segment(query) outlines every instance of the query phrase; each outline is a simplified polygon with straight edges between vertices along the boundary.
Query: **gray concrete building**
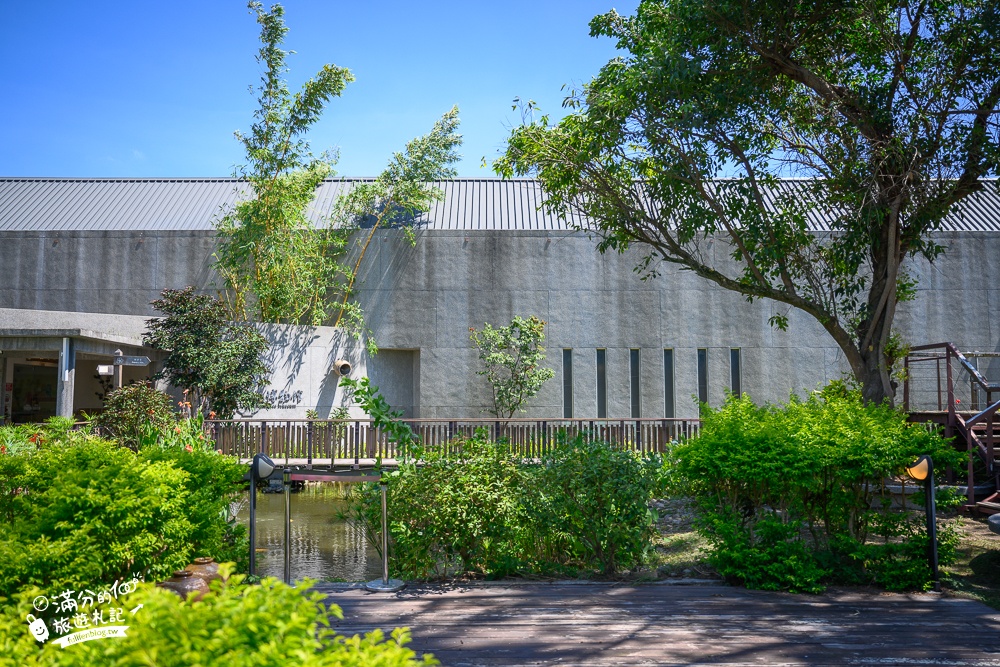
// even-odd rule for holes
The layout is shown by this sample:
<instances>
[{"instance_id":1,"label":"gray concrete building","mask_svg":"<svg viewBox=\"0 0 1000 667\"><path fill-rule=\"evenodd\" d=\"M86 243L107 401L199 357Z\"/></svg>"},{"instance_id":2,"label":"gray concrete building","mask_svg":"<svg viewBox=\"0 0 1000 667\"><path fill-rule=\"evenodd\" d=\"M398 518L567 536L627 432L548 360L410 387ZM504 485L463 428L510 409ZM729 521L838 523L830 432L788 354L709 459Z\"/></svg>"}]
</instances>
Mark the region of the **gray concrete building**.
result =
<instances>
[{"instance_id":1,"label":"gray concrete building","mask_svg":"<svg viewBox=\"0 0 1000 667\"><path fill-rule=\"evenodd\" d=\"M516 314L546 320L547 361L557 374L530 403L525 417L691 417L697 414L695 396L719 405L728 389L746 392L759 401L785 401L792 390L801 394L848 373L839 348L811 317L768 300L753 303L673 266L662 266L659 277L644 281L634 272L640 253L600 254L593 239L573 228L581 220L563 220L540 211L541 192L532 180L456 179L435 184L444 197L414 222L417 243L410 245L397 228L377 232L362 266L357 295L381 352L369 359L354 340L331 328L264 327L272 343L274 409L258 414L269 418L302 417L309 408L324 414L347 401L331 369L333 360L347 357L410 417L463 418L481 416L488 397L468 328L507 323ZM54 410L65 395L66 370L75 372L73 409L96 409L91 364L106 363L113 348L157 358L140 344L143 321L155 314L149 304L164 289L191 285L210 293L222 287L213 270L214 223L242 193L242 183L229 179L15 179L0 179L0 345L7 419L22 419ZM934 239L948 250L935 264L915 259L910 271L919 281L917 300L900 305L896 328L913 344L949 341L969 352L1000 353L1000 198L991 186L949 217ZM322 225L338 195L356 181L331 179L322 185L309 215ZM708 241L705 251L721 264L730 261L724 242ZM990 379L1000 377L997 358L983 357L981 367ZM787 332L771 328L767 320L777 313L789 316Z\"/></svg>"}]
</instances>

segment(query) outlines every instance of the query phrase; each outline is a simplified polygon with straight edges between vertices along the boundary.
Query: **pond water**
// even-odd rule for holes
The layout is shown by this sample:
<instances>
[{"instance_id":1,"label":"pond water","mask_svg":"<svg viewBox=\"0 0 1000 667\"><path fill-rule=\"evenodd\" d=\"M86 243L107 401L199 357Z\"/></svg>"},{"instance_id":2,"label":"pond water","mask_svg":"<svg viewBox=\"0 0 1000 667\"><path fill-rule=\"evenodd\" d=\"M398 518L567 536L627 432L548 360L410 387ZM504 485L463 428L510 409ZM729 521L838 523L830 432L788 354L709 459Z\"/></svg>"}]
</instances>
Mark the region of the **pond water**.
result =
<instances>
[{"instance_id":1,"label":"pond water","mask_svg":"<svg viewBox=\"0 0 1000 667\"><path fill-rule=\"evenodd\" d=\"M381 563L375 550L367 541L362 531L336 516L346 508L345 497L348 485L332 483L309 483L299 492L290 494L291 504L291 576L293 581L307 577L324 581L368 581L381 577ZM284 493L257 493L257 556L256 567L258 575L282 578L284 558ZM237 517L246 525L249 520L249 499L247 496Z\"/></svg>"}]
</instances>

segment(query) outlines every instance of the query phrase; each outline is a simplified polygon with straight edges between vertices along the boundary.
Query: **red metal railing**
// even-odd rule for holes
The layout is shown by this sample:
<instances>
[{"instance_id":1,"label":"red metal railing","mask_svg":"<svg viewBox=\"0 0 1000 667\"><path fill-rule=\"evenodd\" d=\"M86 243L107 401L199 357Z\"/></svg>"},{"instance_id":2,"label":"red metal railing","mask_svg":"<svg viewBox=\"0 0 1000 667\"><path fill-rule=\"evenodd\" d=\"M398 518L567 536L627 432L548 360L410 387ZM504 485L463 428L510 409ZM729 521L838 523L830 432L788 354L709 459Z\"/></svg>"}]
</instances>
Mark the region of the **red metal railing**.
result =
<instances>
[{"instance_id":1,"label":"red metal railing","mask_svg":"<svg viewBox=\"0 0 1000 667\"><path fill-rule=\"evenodd\" d=\"M951 343L940 343L913 347L904 361L905 373L903 399L903 408L913 416L935 421L943 425L945 438L959 435L966 441L968 454L967 491L969 505L975 504L974 455L985 463L988 474L1000 485L1000 468L997 464L995 448L995 416L1000 407L1000 400L994 401L993 394L1000 396L1000 384L988 382L975 365ZM932 374L923 373L919 370L927 367L931 362L935 363ZM928 390L925 386L928 379L933 380L934 389ZM914 385L918 384L923 388L918 391ZM966 410L961 403L964 397ZM956 382L956 376L962 379Z\"/></svg>"}]
</instances>

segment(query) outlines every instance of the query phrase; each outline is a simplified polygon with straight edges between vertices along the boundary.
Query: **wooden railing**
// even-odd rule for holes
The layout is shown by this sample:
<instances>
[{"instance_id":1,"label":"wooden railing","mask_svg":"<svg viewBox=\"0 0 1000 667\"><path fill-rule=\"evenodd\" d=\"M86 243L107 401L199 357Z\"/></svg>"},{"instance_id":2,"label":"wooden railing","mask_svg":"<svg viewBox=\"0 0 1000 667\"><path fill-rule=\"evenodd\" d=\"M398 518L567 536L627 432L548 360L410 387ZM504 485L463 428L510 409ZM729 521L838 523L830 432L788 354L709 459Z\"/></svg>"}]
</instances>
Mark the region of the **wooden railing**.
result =
<instances>
[{"instance_id":1,"label":"wooden railing","mask_svg":"<svg viewBox=\"0 0 1000 667\"><path fill-rule=\"evenodd\" d=\"M665 451L670 442L690 438L698 433L700 422L696 419L631 419L555 420L512 419L502 422L490 419L439 420L434 419L405 420L420 439L423 448L444 449L459 436L470 436L480 428L492 439L506 438L520 456L537 458L549 450L562 434L589 433L615 447L644 453ZM247 459L260 452L276 460L299 459L312 460L395 458L398 453L384 432L374 427L370 420L281 420L236 419L205 421L205 427L223 452Z\"/></svg>"},{"instance_id":2,"label":"wooden railing","mask_svg":"<svg viewBox=\"0 0 1000 667\"><path fill-rule=\"evenodd\" d=\"M921 410L942 413L934 418L944 425L944 437L959 435L965 440L968 454L967 473L967 497L970 505L975 505L974 457L978 457L985 464L987 472L1000 490L1000 468L997 464L994 439L996 414L1000 408L1000 401L994 401L994 394L1000 397L1000 384L989 382L961 351L949 342L912 347L904 362L905 375L903 391L903 408L913 416ZM995 355L975 355L989 357Z\"/></svg>"}]
</instances>

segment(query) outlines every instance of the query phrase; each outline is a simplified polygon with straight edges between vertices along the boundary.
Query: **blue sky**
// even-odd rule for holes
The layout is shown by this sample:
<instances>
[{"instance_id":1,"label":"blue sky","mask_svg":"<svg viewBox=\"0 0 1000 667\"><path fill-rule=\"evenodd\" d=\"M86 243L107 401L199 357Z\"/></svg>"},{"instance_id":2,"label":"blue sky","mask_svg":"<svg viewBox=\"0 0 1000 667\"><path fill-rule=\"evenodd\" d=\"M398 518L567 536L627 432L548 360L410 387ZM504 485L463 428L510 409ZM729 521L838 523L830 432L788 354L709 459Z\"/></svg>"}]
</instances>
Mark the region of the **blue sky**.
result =
<instances>
[{"instance_id":1,"label":"blue sky","mask_svg":"<svg viewBox=\"0 0 1000 667\"><path fill-rule=\"evenodd\" d=\"M247 87L257 84L262 70L253 59L258 47L258 26L244 3L237 0L94 2L0 0L0 63L4 103L0 108L0 176L159 177L229 176L243 157L232 132L249 129L257 100ZM289 32L284 47L297 52L289 58L288 82L293 91L327 62L350 68L357 79L330 106L309 137L315 153L334 146L340 150L339 175L368 176L379 173L390 155L412 137L426 133L437 117L456 103L461 109L464 159L456 166L461 176L492 176L480 161L494 159L520 113L511 110L512 98L532 99L557 116L564 94L560 87L587 82L615 52L612 40L589 37L588 20L614 7L622 14L633 13L638 0L608 0L475 2L341 2L314 0L287 0L284 4Z\"/></svg>"}]
</instances>

